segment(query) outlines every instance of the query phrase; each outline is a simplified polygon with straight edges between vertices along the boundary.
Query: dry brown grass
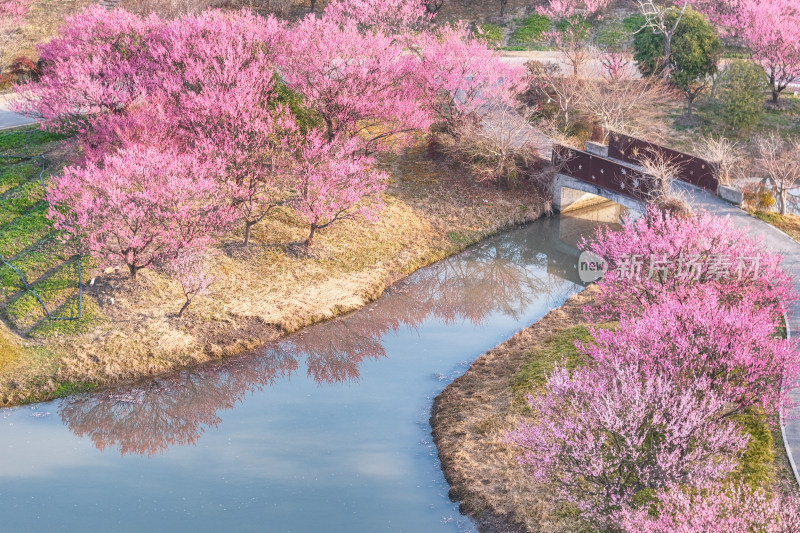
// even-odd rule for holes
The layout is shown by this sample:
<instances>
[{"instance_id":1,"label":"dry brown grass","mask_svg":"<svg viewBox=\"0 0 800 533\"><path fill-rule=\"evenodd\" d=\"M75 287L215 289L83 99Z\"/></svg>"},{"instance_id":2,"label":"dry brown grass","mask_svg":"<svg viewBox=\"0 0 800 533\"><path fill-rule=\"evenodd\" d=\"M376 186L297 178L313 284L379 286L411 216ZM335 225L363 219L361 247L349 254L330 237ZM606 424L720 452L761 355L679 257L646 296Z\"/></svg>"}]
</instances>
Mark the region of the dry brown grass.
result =
<instances>
[{"instance_id":1,"label":"dry brown grass","mask_svg":"<svg viewBox=\"0 0 800 533\"><path fill-rule=\"evenodd\" d=\"M278 336L356 309L380 296L387 286L424 265L432 263L506 227L538 218L549 205L531 188L504 190L476 185L460 168L445 161L427 159L421 143L400 156L381 162L392 175L385 214L376 225L363 221L347 221L319 233L310 254L298 253L308 228L288 210L283 210L253 229L253 243L245 249L240 243L241 235L232 235L219 243L215 269L216 280L210 295L196 299L181 319L175 316L183 301L178 283L154 271L142 272L137 281L128 280L125 270L89 273L86 278L95 277L93 284L86 287L85 308L94 318L78 332L55 330L50 336L28 341L37 349L22 358L40 357L40 353L50 354L36 371L0 371L0 396L5 404L53 395L59 382L90 382L104 385L150 375L250 349Z\"/></svg>"},{"instance_id":2,"label":"dry brown grass","mask_svg":"<svg viewBox=\"0 0 800 533\"><path fill-rule=\"evenodd\" d=\"M554 513L550 489L536 484L529 475L524 475L515 459L518 453L504 442L506 432L516 425L520 412L513 406L514 396L511 384L512 378L530 358L530 354L545 343L556 332L585 323L582 307L590 301L595 289L590 288L571 298L560 308L549 313L538 322L477 359L466 373L451 384L436 398L432 411L431 423L443 470L450 485L451 499L460 501L460 511L473 517L482 532L570 531L571 524Z\"/></svg>"}]
</instances>

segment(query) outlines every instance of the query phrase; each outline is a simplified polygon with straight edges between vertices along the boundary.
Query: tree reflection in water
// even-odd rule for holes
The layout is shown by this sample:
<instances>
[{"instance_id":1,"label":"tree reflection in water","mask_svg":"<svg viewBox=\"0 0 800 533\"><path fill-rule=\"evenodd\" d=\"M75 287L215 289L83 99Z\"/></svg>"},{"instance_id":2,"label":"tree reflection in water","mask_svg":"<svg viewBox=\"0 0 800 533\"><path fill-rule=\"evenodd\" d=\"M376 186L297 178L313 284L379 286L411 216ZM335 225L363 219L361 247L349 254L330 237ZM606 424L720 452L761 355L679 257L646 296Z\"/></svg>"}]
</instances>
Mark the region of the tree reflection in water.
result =
<instances>
[{"instance_id":1,"label":"tree reflection in water","mask_svg":"<svg viewBox=\"0 0 800 533\"><path fill-rule=\"evenodd\" d=\"M260 389L297 372L301 361L305 363L309 377L319 383L334 383L359 380L359 364L364 360L386 358L383 337L404 327L418 328L425 320L436 320L448 325L467 323L479 326L496 313L517 319L535 302L562 302L575 287L564 279L577 260L578 251L560 252L551 245L563 229L564 216L496 237L461 254L419 271L387 292L380 300L353 314L312 327L246 355L94 394L76 396L62 400L59 410L62 419L77 436L90 438L99 450L115 446L120 453L150 455L163 452L170 447L195 443L207 428L215 428L220 422L218 411L234 408L249 392Z\"/></svg>"}]
</instances>

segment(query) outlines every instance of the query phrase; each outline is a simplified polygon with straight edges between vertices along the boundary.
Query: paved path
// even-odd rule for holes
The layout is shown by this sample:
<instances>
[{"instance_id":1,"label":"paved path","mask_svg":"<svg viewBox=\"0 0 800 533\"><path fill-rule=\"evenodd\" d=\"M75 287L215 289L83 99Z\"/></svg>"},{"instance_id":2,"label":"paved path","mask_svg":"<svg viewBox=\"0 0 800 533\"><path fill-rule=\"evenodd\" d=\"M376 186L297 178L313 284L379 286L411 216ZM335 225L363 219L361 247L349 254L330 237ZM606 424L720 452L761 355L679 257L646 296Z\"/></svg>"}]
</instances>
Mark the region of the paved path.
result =
<instances>
[{"instance_id":1,"label":"paved path","mask_svg":"<svg viewBox=\"0 0 800 533\"><path fill-rule=\"evenodd\" d=\"M800 294L800 244L778 229L752 216L735 206L705 191L680 183L680 188L684 191L690 204L720 216L729 216L736 226L746 230L750 235L762 237L766 246L784 256L783 267L791 276L796 291ZM796 480L800 483L800 475L797 470L800 462L800 389L795 389L790 397L798 406L790 412L784 421L782 429L786 447ZM791 337L800 339L800 301L790 309L789 328Z\"/></svg>"},{"instance_id":2,"label":"paved path","mask_svg":"<svg viewBox=\"0 0 800 533\"><path fill-rule=\"evenodd\" d=\"M13 112L8 109L8 104L7 97L0 96L0 129L5 129L18 126L35 123L35 120Z\"/></svg>"}]
</instances>

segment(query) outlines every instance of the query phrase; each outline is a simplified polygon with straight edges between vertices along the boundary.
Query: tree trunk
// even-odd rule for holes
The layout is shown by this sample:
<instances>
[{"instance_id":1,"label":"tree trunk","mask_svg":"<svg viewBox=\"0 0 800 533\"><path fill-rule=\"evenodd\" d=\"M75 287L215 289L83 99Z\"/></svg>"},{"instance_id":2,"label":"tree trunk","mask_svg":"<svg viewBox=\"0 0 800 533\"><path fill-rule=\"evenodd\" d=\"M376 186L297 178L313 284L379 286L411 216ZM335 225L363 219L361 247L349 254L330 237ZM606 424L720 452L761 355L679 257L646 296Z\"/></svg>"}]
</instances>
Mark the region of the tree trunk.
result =
<instances>
[{"instance_id":1,"label":"tree trunk","mask_svg":"<svg viewBox=\"0 0 800 533\"><path fill-rule=\"evenodd\" d=\"M138 270L139 270L139 267L134 266L136 265L129 264L128 267L129 267L130 279L136 279Z\"/></svg>"},{"instance_id":2,"label":"tree trunk","mask_svg":"<svg viewBox=\"0 0 800 533\"><path fill-rule=\"evenodd\" d=\"M671 37L668 38L665 34L664 39L664 53L662 74L665 81L669 79L671 71L670 65L671 51Z\"/></svg>"},{"instance_id":3,"label":"tree trunk","mask_svg":"<svg viewBox=\"0 0 800 533\"><path fill-rule=\"evenodd\" d=\"M687 110L687 117L691 119L693 115L693 98L687 98L688 105Z\"/></svg>"},{"instance_id":4,"label":"tree trunk","mask_svg":"<svg viewBox=\"0 0 800 533\"><path fill-rule=\"evenodd\" d=\"M772 99L772 103L777 104L779 98L780 92L773 87L771 90Z\"/></svg>"},{"instance_id":5,"label":"tree trunk","mask_svg":"<svg viewBox=\"0 0 800 533\"><path fill-rule=\"evenodd\" d=\"M784 188L780 190L779 194L780 204L780 209L779 211L781 215L786 215L787 209L788 197L787 199L788 194L788 190Z\"/></svg>"},{"instance_id":6,"label":"tree trunk","mask_svg":"<svg viewBox=\"0 0 800 533\"><path fill-rule=\"evenodd\" d=\"M317 225L313 224L312 223L311 228L309 235L304 243L306 247L310 247L313 243L313 238L317 229Z\"/></svg>"},{"instance_id":7,"label":"tree trunk","mask_svg":"<svg viewBox=\"0 0 800 533\"><path fill-rule=\"evenodd\" d=\"M508 0L500 0L501 7L500 12L500 17L503 17L505 13L505 8Z\"/></svg>"},{"instance_id":8,"label":"tree trunk","mask_svg":"<svg viewBox=\"0 0 800 533\"><path fill-rule=\"evenodd\" d=\"M257 223L253 221L246 221L245 224L245 228L244 243L242 243L246 246L248 245L250 240L251 232L252 227Z\"/></svg>"},{"instance_id":9,"label":"tree trunk","mask_svg":"<svg viewBox=\"0 0 800 533\"><path fill-rule=\"evenodd\" d=\"M176 316L181 317L183 313L190 304L191 303L191 299L187 297L186 301Z\"/></svg>"},{"instance_id":10,"label":"tree trunk","mask_svg":"<svg viewBox=\"0 0 800 533\"><path fill-rule=\"evenodd\" d=\"M317 0L310 0L310 12L314 12Z\"/></svg>"}]
</instances>

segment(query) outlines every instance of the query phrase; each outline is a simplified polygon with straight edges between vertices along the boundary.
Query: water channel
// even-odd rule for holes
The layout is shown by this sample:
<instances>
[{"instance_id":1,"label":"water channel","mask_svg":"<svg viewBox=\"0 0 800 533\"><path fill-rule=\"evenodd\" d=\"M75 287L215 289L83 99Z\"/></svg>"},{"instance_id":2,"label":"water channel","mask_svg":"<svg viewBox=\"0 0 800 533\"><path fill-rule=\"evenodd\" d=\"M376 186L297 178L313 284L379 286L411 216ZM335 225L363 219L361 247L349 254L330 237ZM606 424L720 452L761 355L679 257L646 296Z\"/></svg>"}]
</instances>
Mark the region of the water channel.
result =
<instances>
[{"instance_id":1,"label":"water channel","mask_svg":"<svg viewBox=\"0 0 800 533\"><path fill-rule=\"evenodd\" d=\"M481 354L540 318L582 287L577 274L577 239L592 233L598 224L617 223L622 213L617 204L606 204L567 215L546 218L504 233L416 273L389 289L379 300L350 315L312 328L239 357L89 395L0 411L0 532L88 531L139 532L437 532L474 531L472 524L447 497L448 487L439 468L428 421L432 399Z\"/></svg>"}]
</instances>

